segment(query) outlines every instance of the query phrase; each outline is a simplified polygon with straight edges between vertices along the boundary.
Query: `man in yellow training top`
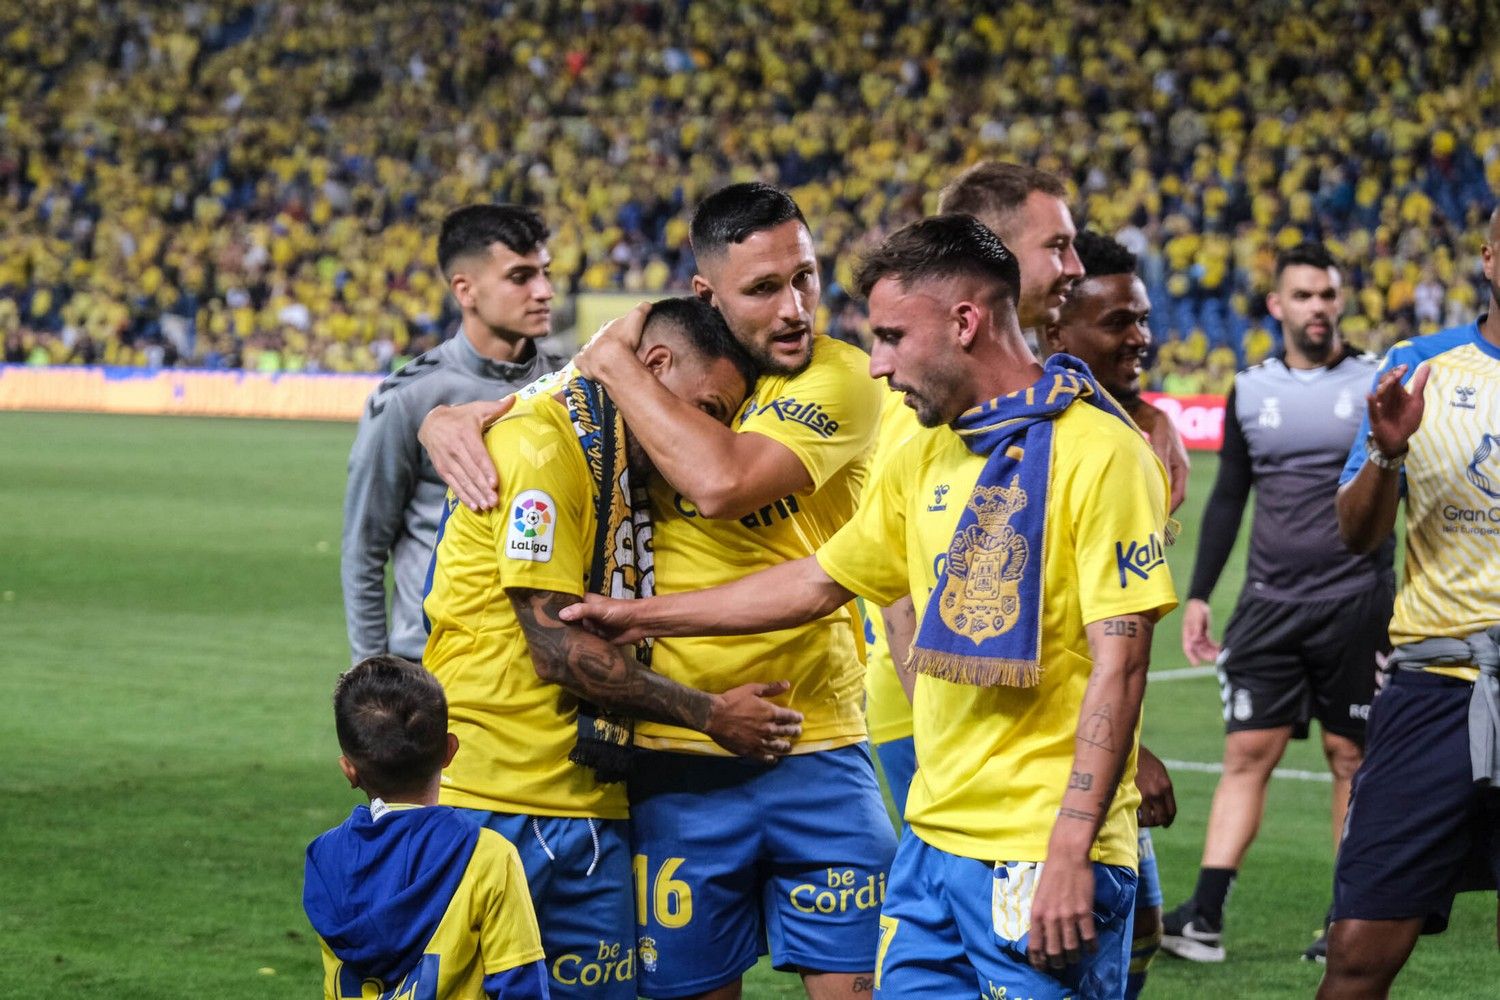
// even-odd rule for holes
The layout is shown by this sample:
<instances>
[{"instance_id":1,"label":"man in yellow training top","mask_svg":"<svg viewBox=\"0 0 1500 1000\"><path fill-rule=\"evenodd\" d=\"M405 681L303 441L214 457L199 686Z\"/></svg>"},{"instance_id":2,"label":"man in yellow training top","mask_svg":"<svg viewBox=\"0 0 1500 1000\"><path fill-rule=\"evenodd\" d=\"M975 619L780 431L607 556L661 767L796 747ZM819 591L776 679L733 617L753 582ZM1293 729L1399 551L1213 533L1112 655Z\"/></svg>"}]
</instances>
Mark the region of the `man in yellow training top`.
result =
<instances>
[{"instance_id":1,"label":"man in yellow training top","mask_svg":"<svg viewBox=\"0 0 1500 1000\"><path fill-rule=\"evenodd\" d=\"M715 589L636 602L592 600L562 613L621 641L642 635L754 632L787 627L840 607L854 592L883 606L912 593L919 623L914 651L916 772L906 812L911 834L900 844L882 913L875 992L904 1000L974 996L1105 998L1124 994L1136 876L1135 736L1154 621L1176 603L1162 551L1168 496L1165 473L1137 431L1077 360L1060 355L1038 366L1022 339L1015 309L1019 276L1014 258L994 234L968 215L925 219L894 234L860 268L875 340L870 370L902 391L924 425L885 465L854 518L815 554Z\"/></svg>"}]
</instances>

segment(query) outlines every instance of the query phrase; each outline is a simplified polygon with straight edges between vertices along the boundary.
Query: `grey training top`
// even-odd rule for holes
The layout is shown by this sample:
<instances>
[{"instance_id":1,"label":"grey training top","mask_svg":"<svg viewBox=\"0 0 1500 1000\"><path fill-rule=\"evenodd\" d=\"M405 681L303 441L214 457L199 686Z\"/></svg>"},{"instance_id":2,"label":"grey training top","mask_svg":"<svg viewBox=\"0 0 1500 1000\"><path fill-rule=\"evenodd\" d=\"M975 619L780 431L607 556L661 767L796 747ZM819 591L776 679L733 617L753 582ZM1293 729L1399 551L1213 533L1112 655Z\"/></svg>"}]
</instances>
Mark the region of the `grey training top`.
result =
<instances>
[{"instance_id":1,"label":"grey training top","mask_svg":"<svg viewBox=\"0 0 1500 1000\"><path fill-rule=\"evenodd\" d=\"M386 651L419 662L426 646L426 631L421 607L436 534L447 490L416 436L422 420L434 406L497 399L562 366L567 358L543 342L528 362L511 365L482 357L461 331L389 376L369 396L349 458L342 544L341 573L348 635L354 662ZM392 559L395 591L388 630L385 566Z\"/></svg>"},{"instance_id":2,"label":"grey training top","mask_svg":"<svg viewBox=\"0 0 1500 1000\"><path fill-rule=\"evenodd\" d=\"M1341 471L1366 409L1366 398L1380 363L1377 357L1348 350L1326 367L1301 371L1290 369L1281 358L1273 358L1239 373L1227 400L1218 476L1204 513L1189 598L1208 599L1235 543L1248 494L1254 486L1255 502L1244 595L1278 601L1325 600L1344 597L1379 584L1392 585L1394 538L1366 556L1350 553L1340 540L1335 502Z\"/></svg>"}]
</instances>

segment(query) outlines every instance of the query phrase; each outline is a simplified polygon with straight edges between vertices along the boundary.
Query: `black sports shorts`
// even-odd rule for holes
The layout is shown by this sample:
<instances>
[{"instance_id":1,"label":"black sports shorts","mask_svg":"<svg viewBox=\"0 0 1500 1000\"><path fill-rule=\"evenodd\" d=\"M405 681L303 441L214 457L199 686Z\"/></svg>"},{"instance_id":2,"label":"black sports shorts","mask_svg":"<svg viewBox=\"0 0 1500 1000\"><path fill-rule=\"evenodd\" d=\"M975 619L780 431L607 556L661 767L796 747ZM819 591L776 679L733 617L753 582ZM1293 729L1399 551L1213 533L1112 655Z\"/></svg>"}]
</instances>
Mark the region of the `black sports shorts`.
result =
<instances>
[{"instance_id":1,"label":"black sports shorts","mask_svg":"<svg viewBox=\"0 0 1500 1000\"><path fill-rule=\"evenodd\" d=\"M1274 601L1243 594L1229 620L1217 664L1226 732L1268 729L1291 725L1296 738L1306 738L1311 718L1317 718L1325 730L1362 743L1379 667L1389 650L1388 629L1394 598L1394 589L1379 585L1347 597L1315 602Z\"/></svg>"}]
</instances>

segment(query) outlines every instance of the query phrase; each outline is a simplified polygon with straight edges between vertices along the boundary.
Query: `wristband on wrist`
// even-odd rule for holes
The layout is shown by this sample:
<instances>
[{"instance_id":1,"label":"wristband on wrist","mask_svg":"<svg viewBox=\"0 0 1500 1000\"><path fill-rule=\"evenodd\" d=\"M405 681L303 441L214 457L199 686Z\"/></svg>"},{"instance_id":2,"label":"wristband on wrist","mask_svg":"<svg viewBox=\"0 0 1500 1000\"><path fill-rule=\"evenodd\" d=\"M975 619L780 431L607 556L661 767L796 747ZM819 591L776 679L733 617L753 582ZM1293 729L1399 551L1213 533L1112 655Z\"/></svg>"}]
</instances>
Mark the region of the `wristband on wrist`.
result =
<instances>
[{"instance_id":1,"label":"wristband on wrist","mask_svg":"<svg viewBox=\"0 0 1500 1000\"><path fill-rule=\"evenodd\" d=\"M1369 433L1366 439L1367 460L1378 468L1391 471L1400 470L1409 449L1404 448L1394 455L1388 455L1379 448L1373 433Z\"/></svg>"}]
</instances>

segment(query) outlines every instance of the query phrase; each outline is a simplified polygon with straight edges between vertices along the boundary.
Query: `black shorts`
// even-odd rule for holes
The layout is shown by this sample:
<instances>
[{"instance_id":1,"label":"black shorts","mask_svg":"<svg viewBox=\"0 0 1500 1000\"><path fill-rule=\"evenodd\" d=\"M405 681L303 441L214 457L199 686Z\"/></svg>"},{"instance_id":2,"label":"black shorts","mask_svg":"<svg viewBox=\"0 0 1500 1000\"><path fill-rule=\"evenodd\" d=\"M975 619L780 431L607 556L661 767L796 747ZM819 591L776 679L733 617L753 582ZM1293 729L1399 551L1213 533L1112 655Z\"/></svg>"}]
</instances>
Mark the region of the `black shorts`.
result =
<instances>
[{"instance_id":1,"label":"black shorts","mask_svg":"<svg viewBox=\"0 0 1500 1000\"><path fill-rule=\"evenodd\" d=\"M1494 887L1500 864L1500 791L1478 787L1472 780L1467 719L1472 683L1428 673L1398 671L1374 702L1369 724L1369 741L1362 766L1354 779L1348 816L1335 868L1333 918L1375 920L1425 918L1423 934L1445 930L1456 892Z\"/></svg>"},{"instance_id":2,"label":"black shorts","mask_svg":"<svg viewBox=\"0 0 1500 1000\"><path fill-rule=\"evenodd\" d=\"M1317 718L1325 730L1362 743L1379 666L1389 651L1388 630L1394 599L1393 588L1378 584L1366 591L1333 600L1300 603L1269 600L1243 595L1227 625L1217 665L1227 733L1292 726L1295 739L1307 738L1311 718Z\"/></svg>"}]
</instances>

